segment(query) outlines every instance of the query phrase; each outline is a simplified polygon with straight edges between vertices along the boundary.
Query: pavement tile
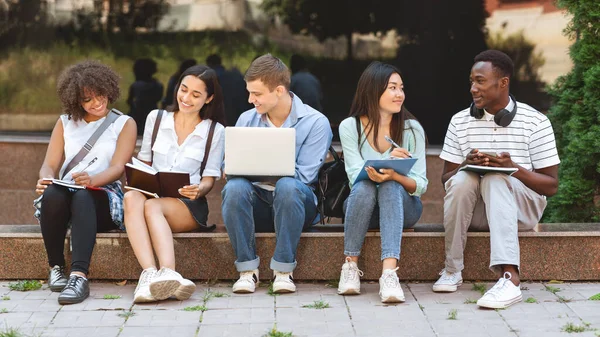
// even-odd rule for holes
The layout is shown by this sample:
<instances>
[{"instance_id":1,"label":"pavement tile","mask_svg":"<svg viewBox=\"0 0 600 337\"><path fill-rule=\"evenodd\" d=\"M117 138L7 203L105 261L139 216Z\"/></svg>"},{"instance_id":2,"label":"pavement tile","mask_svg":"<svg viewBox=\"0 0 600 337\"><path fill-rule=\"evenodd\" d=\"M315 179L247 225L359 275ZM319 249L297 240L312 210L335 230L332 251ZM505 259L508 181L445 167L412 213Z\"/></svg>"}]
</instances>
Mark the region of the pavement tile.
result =
<instances>
[{"instance_id":1,"label":"pavement tile","mask_svg":"<svg viewBox=\"0 0 600 337\"><path fill-rule=\"evenodd\" d=\"M252 324L226 324L220 325L214 324L208 325L202 324L199 329L197 337L227 337L250 336L262 336L273 328L273 323L254 323Z\"/></svg>"},{"instance_id":2,"label":"pavement tile","mask_svg":"<svg viewBox=\"0 0 600 337\"><path fill-rule=\"evenodd\" d=\"M254 309L243 308L239 309L218 309L205 311L202 317L202 325L215 324L244 324L267 323L273 323L275 320L275 315L274 310L270 309L260 308Z\"/></svg>"},{"instance_id":3,"label":"pavement tile","mask_svg":"<svg viewBox=\"0 0 600 337\"><path fill-rule=\"evenodd\" d=\"M174 337L194 337L198 328L196 326L192 326L160 327L141 327L125 326L119 336L120 337L163 337L167 336Z\"/></svg>"},{"instance_id":4,"label":"pavement tile","mask_svg":"<svg viewBox=\"0 0 600 337\"><path fill-rule=\"evenodd\" d=\"M118 314L124 311L64 311L60 310L57 314L52 323L51 326L56 327L71 327L75 326L80 327L94 327L98 326L105 327L110 327L115 326L120 327L125 322L125 318L118 316Z\"/></svg>"},{"instance_id":5,"label":"pavement tile","mask_svg":"<svg viewBox=\"0 0 600 337\"><path fill-rule=\"evenodd\" d=\"M340 307L336 308L317 309L299 308L278 308L276 312L276 320L278 323L285 322L296 322L299 324L323 321L326 322L331 322L350 321L347 309L344 307Z\"/></svg>"},{"instance_id":6,"label":"pavement tile","mask_svg":"<svg viewBox=\"0 0 600 337\"><path fill-rule=\"evenodd\" d=\"M198 326L200 322L200 318L202 315L202 311L197 311L189 312L185 311L157 310L140 310L136 311L134 310L135 315L129 317L124 327L157 327L180 326Z\"/></svg>"},{"instance_id":7,"label":"pavement tile","mask_svg":"<svg viewBox=\"0 0 600 337\"><path fill-rule=\"evenodd\" d=\"M86 328L50 328L42 330L37 330L34 336L38 336L38 332L40 337L79 337L83 336L104 337L116 337L119 333L119 328L115 327L88 327Z\"/></svg>"},{"instance_id":8,"label":"pavement tile","mask_svg":"<svg viewBox=\"0 0 600 337\"><path fill-rule=\"evenodd\" d=\"M298 322L281 322L277 321L277 331L292 332L294 337L332 336L354 336L354 331L352 325L349 321L343 322L329 322L317 321L310 323L305 322L301 324Z\"/></svg>"}]
</instances>

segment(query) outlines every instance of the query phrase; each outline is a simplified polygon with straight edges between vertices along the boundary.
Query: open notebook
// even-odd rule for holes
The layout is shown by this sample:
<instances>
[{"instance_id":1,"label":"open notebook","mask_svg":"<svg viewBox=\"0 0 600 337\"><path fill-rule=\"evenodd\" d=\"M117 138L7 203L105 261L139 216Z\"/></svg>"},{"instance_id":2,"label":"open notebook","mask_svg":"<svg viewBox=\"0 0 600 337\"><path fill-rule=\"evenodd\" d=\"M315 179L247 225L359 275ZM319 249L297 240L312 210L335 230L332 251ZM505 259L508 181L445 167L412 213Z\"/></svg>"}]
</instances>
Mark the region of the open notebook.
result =
<instances>
[{"instance_id":1,"label":"open notebook","mask_svg":"<svg viewBox=\"0 0 600 337\"><path fill-rule=\"evenodd\" d=\"M506 174L511 175L518 171L518 169L516 168L493 167L488 166L472 165L465 165L458 170L461 171L468 171L478 173L478 174L483 175L487 173L502 173Z\"/></svg>"},{"instance_id":2,"label":"open notebook","mask_svg":"<svg viewBox=\"0 0 600 337\"><path fill-rule=\"evenodd\" d=\"M136 158L132 158L132 163L125 164L125 171L127 179L127 183L124 189L129 190L135 190L145 194L156 198L161 197L172 197L177 198L182 197L177 190L186 185L190 185L190 178L189 173L183 172L160 172Z\"/></svg>"}]
</instances>

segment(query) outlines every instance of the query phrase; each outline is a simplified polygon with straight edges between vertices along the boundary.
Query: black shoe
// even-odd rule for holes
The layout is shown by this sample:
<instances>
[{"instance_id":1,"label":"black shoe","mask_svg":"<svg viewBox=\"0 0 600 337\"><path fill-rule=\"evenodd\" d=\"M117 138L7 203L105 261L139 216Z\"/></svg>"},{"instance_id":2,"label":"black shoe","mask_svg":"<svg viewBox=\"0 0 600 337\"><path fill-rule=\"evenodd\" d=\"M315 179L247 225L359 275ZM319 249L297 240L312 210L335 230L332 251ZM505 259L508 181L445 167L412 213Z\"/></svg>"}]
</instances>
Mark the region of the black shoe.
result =
<instances>
[{"instance_id":1,"label":"black shoe","mask_svg":"<svg viewBox=\"0 0 600 337\"><path fill-rule=\"evenodd\" d=\"M49 274L48 283L49 287L52 292L60 292L64 289L67 284L68 280L64 273L64 267L56 265L50 270Z\"/></svg>"},{"instance_id":2,"label":"black shoe","mask_svg":"<svg viewBox=\"0 0 600 337\"><path fill-rule=\"evenodd\" d=\"M71 275L68 280L66 287L62 291L58 297L59 304L71 304L80 303L86 299L89 295L89 281L86 279L78 275Z\"/></svg>"}]
</instances>

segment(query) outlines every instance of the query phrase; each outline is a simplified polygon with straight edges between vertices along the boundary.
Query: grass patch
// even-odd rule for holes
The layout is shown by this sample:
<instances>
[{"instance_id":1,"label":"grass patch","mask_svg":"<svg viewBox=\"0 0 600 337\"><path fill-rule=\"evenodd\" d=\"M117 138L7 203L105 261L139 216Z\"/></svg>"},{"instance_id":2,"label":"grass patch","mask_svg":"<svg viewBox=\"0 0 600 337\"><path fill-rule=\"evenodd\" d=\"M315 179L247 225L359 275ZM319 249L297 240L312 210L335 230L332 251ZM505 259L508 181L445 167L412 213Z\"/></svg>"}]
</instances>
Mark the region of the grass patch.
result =
<instances>
[{"instance_id":1,"label":"grass patch","mask_svg":"<svg viewBox=\"0 0 600 337\"><path fill-rule=\"evenodd\" d=\"M273 291L273 283L271 282L268 287L268 289L267 293L271 296L277 296L278 294Z\"/></svg>"},{"instance_id":2,"label":"grass patch","mask_svg":"<svg viewBox=\"0 0 600 337\"><path fill-rule=\"evenodd\" d=\"M472 290L480 292L483 296L487 290L485 284L481 283L474 283L472 289Z\"/></svg>"},{"instance_id":3,"label":"grass patch","mask_svg":"<svg viewBox=\"0 0 600 337\"><path fill-rule=\"evenodd\" d=\"M28 337L30 336L26 335L15 328L9 328L7 327L4 331L0 331L0 337Z\"/></svg>"},{"instance_id":4,"label":"grass patch","mask_svg":"<svg viewBox=\"0 0 600 337\"><path fill-rule=\"evenodd\" d=\"M538 302L535 298L531 297L530 297L526 299L525 302L526 303L538 303Z\"/></svg>"},{"instance_id":5,"label":"grass patch","mask_svg":"<svg viewBox=\"0 0 600 337\"><path fill-rule=\"evenodd\" d=\"M221 292L213 292L213 297L218 298L227 297L231 296L229 294Z\"/></svg>"},{"instance_id":6,"label":"grass patch","mask_svg":"<svg viewBox=\"0 0 600 337\"><path fill-rule=\"evenodd\" d=\"M23 280L21 281L13 282L9 283L9 288L10 290L19 291L31 291L40 289L42 286L41 282L37 280Z\"/></svg>"},{"instance_id":7,"label":"grass patch","mask_svg":"<svg viewBox=\"0 0 600 337\"><path fill-rule=\"evenodd\" d=\"M423 305L419 304L419 309L422 311L424 311L425 307Z\"/></svg>"},{"instance_id":8,"label":"grass patch","mask_svg":"<svg viewBox=\"0 0 600 337\"><path fill-rule=\"evenodd\" d=\"M551 294L556 294L556 293L561 291L561 289L560 288L546 285L544 285L546 291L553 293Z\"/></svg>"},{"instance_id":9,"label":"grass patch","mask_svg":"<svg viewBox=\"0 0 600 337\"><path fill-rule=\"evenodd\" d=\"M8 309L4 308L3 308L1 309L0 310L0 314L8 313L9 312Z\"/></svg>"},{"instance_id":10,"label":"grass patch","mask_svg":"<svg viewBox=\"0 0 600 337\"><path fill-rule=\"evenodd\" d=\"M466 300L465 298L464 304L476 304L477 302L477 300L472 299L468 298Z\"/></svg>"},{"instance_id":11,"label":"grass patch","mask_svg":"<svg viewBox=\"0 0 600 337\"><path fill-rule=\"evenodd\" d=\"M196 306L189 306L184 308L183 310L186 311L190 312L201 311L203 312L208 310L206 306L204 305L198 305Z\"/></svg>"},{"instance_id":12,"label":"grass patch","mask_svg":"<svg viewBox=\"0 0 600 337\"><path fill-rule=\"evenodd\" d=\"M118 316L123 318L127 319L135 315L136 313L132 311L124 311L120 313L118 313Z\"/></svg>"},{"instance_id":13,"label":"grass patch","mask_svg":"<svg viewBox=\"0 0 600 337\"><path fill-rule=\"evenodd\" d=\"M309 304L301 306L304 308L319 309L331 308L330 307L329 303L320 300L318 301L314 301L313 304Z\"/></svg>"},{"instance_id":14,"label":"grass patch","mask_svg":"<svg viewBox=\"0 0 600 337\"><path fill-rule=\"evenodd\" d=\"M452 309L448 312L448 316L447 319L450 320L457 320L457 313L458 315L457 309Z\"/></svg>"},{"instance_id":15,"label":"grass patch","mask_svg":"<svg viewBox=\"0 0 600 337\"><path fill-rule=\"evenodd\" d=\"M8 296L3 296L2 299L4 301L5 301L12 299Z\"/></svg>"},{"instance_id":16,"label":"grass patch","mask_svg":"<svg viewBox=\"0 0 600 337\"><path fill-rule=\"evenodd\" d=\"M103 299L110 300L116 299L120 299L122 297L119 295L105 294L103 297Z\"/></svg>"},{"instance_id":17,"label":"grass patch","mask_svg":"<svg viewBox=\"0 0 600 337\"><path fill-rule=\"evenodd\" d=\"M596 294L590 297L589 300L596 301L600 301L600 293L599 293L597 294Z\"/></svg>"},{"instance_id":18,"label":"grass patch","mask_svg":"<svg viewBox=\"0 0 600 337\"><path fill-rule=\"evenodd\" d=\"M337 288L339 285L339 279L332 279L327 281L326 286L332 288Z\"/></svg>"},{"instance_id":19,"label":"grass patch","mask_svg":"<svg viewBox=\"0 0 600 337\"><path fill-rule=\"evenodd\" d=\"M579 333L587 331L591 331L594 330L590 328L590 323L583 322L583 324L581 325L577 325L573 323L569 322L568 321L561 329L561 331L569 333Z\"/></svg>"},{"instance_id":20,"label":"grass patch","mask_svg":"<svg viewBox=\"0 0 600 337\"><path fill-rule=\"evenodd\" d=\"M264 335L262 336L265 337L293 337L293 336L292 332L286 332L278 331L276 327L274 327Z\"/></svg>"}]
</instances>

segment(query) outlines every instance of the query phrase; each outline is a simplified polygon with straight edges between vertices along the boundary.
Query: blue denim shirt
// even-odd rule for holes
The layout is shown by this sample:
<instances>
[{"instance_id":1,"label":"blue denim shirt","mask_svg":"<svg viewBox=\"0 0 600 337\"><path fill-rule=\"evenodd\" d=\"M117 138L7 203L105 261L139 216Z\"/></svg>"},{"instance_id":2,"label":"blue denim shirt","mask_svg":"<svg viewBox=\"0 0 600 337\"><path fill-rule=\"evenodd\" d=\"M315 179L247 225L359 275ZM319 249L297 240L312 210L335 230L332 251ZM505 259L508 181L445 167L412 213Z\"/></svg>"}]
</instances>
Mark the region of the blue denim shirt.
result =
<instances>
[{"instance_id":1,"label":"blue denim shirt","mask_svg":"<svg viewBox=\"0 0 600 337\"><path fill-rule=\"evenodd\" d=\"M325 159L333 137L329 121L323 114L302 102L297 96L292 93L292 107L289 115L281 127L296 129L296 154L295 179L299 180L305 184L310 185L316 182L319 170ZM265 114L261 115L254 108L243 113L237 121L236 127L270 127Z\"/></svg>"}]
</instances>

